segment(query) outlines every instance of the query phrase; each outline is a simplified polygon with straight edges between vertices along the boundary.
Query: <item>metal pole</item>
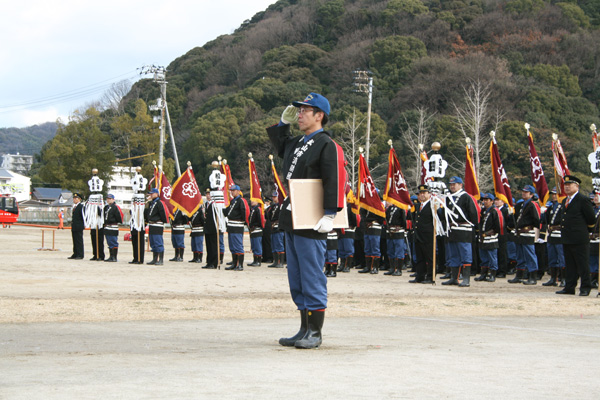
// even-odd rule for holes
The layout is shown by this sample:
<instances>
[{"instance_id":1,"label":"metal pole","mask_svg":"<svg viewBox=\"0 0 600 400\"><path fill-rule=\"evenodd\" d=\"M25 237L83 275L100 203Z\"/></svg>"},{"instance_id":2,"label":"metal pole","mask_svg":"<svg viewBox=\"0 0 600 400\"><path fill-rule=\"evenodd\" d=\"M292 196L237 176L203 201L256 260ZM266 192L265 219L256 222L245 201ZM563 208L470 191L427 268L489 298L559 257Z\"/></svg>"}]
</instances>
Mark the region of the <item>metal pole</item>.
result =
<instances>
[{"instance_id":1,"label":"metal pole","mask_svg":"<svg viewBox=\"0 0 600 400\"><path fill-rule=\"evenodd\" d=\"M174 137L171 123L169 115L168 106L166 102L166 99L164 99L164 107L168 124L171 142L172 142L173 152L175 160L176 172L177 170L178 177L182 175L181 174L176 146Z\"/></svg>"},{"instance_id":2,"label":"metal pole","mask_svg":"<svg viewBox=\"0 0 600 400\"><path fill-rule=\"evenodd\" d=\"M165 127L165 112L166 86L166 82L161 82L161 98L163 103L161 109L161 123L160 127L159 160L159 166L160 170L163 170L163 155L164 149L165 131L164 133Z\"/></svg>"},{"instance_id":3,"label":"metal pole","mask_svg":"<svg viewBox=\"0 0 600 400\"><path fill-rule=\"evenodd\" d=\"M366 160L368 166L369 159L370 137L371 114L372 97L373 87L373 78L371 77L369 78L368 91L368 101L367 120L367 124L366 131L367 129L366 138Z\"/></svg>"}]
</instances>

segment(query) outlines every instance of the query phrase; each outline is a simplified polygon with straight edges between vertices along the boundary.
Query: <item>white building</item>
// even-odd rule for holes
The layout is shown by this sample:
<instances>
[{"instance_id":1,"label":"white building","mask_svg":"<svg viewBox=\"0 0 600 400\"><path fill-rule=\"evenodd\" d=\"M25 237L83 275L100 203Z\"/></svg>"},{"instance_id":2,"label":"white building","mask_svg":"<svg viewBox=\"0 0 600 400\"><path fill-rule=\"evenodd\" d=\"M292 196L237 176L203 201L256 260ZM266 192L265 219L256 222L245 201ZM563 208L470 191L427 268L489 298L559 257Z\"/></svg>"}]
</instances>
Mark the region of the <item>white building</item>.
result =
<instances>
[{"instance_id":1,"label":"white building","mask_svg":"<svg viewBox=\"0 0 600 400\"><path fill-rule=\"evenodd\" d=\"M113 194L115 197L115 202L123 209L131 210L131 205L132 197L134 193L132 188L131 181L132 178L135 174L136 167L129 167L113 166L113 171L110 180L107 185L107 193Z\"/></svg>"},{"instance_id":2,"label":"white building","mask_svg":"<svg viewBox=\"0 0 600 400\"><path fill-rule=\"evenodd\" d=\"M17 151L17 154L2 154L2 163L1 168L16 172L16 173L25 174L29 172L33 163L33 155L20 155Z\"/></svg>"},{"instance_id":3,"label":"white building","mask_svg":"<svg viewBox=\"0 0 600 400\"><path fill-rule=\"evenodd\" d=\"M14 196L18 202L26 201L30 199L31 185L31 179L18 173L0 167L0 194L8 194Z\"/></svg>"}]
</instances>

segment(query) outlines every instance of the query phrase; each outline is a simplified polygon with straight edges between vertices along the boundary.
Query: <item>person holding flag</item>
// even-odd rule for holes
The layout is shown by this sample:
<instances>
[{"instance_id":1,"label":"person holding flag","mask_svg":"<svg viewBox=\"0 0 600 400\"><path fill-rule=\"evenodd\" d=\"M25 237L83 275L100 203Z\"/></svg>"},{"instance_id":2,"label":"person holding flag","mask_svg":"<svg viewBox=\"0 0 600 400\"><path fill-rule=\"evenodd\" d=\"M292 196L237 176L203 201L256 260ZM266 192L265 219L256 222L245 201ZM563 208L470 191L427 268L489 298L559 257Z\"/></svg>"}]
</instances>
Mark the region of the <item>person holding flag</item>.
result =
<instances>
[{"instance_id":1,"label":"person holding flag","mask_svg":"<svg viewBox=\"0 0 600 400\"><path fill-rule=\"evenodd\" d=\"M250 212L247 202L241 195L241 188L237 185L233 185L228 188L231 199L229 205L223 210L225 215L227 228L229 249L232 254L233 263L224 269L228 270L243 271L244 251L243 241L244 225L248 225L248 219Z\"/></svg>"},{"instance_id":2,"label":"person holding flag","mask_svg":"<svg viewBox=\"0 0 600 400\"><path fill-rule=\"evenodd\" d=\"M300 312L301 320L300 330L293 336L279 339L280 345L306 349L319 347L322 342L322 330L327 302L327 279L322 271L325 260L327 233L333 229L333 221L336 213L343 209L345 194L346 172L344 168L344 156L341 147L331 139L331 135L323 129L328 120L330 111L329 101L323 95L311 93L302 101L294 102L284 110L279 124L266 128L270 139L278 154L283 160L285 179L321 179L323 186L323 203L316 206L324 208L324 215L312 229L294 229L292 224L290 198L285 199L281 208L279 227L285 232L288 279L292 298ZM292 137L290 130L290 124L297 121L303 135ZM305 199L309 202L314 199Z\"/></svg>"},{"instance_id":3,"label":"person holding flag","mask_svg":"<svg viewBox=\"0 0 600 400\"><path fill-rule=\"evenodd\" d=\"M145 211L145 220L149 227L149 241L153 254L153 259L146 265L163 265L164 253L164 248L163 235L164 225L168 220L168 208L160 198L159 190L156 188L152 188L149 192L151 199L149 206Z\"/></svg>"},{"instance_id":4,"label":"person holding flag","mask_svg":"<svg viewBox=\"0 0 600 400\"><path fill-rule=\"evenodd\" d=\"M272 204L266 211L268 220L271 227L271 243L273 259L273 263L267 266L271 268L284 268L284 262L285 251L284 242L284 231L279 229L279 217L281 209L280 196L279 191L274 191L272 194Z\"/></svg>"},{"instance_id":5,"label":"person holding flag","mask_svg":"<svg viewBox=\"0 0 600 400\"><path fill-rule=\"evenodd\" d=\"M168 260L175 262L182 262L185 248L185 228L189 221L189 218L178 207L171 218L171 239L172 245L175 251L175 254L173 258Z\"/></svg>"},{"instance_id":6,"label":"person holding flag","mask_svg":"<svg viewBox=\"0 0 600 400\"><path fill-rule=\"evenodd\" d=\"M248 160L250 180L250 194L251 208L248 220L248 224L250 235L251 249L253 253L253 262L248 264L248 266L261 266L263 249L262 248L262 242L263 230L265 226L264 207L264 203L262 197L262 191L252 156L252 152L248 154L249 160Z\"/></svg>"},{"instance_id":7,"label":"person holding flag","mask_svg":"<svg viewBox=\"0 0 600 400\"><path fill-rule=\"evenodd\" d=\"M192 230L191 235L191 246L193 254L193 259L188 261L194 263L201 263L203 256L204 228L205 222L204 207L199 207L192 216L189 221Z\"/></svg>"},{"instance_id":8,"label":"person holding flag","mask_svg":"<svg viewBox=\"0 0 600 400\"><path fill-rule=\"evenodd\" d=\"M347 183L346 188L347 196L346 194L348 223L348 228L340 229L338 232L338 247L339 265L337 272L349 273L354 264L355 243L355 232L360 222L360 218L357 214L357 200L354 196L349 183Z\"/></svg>"},{"instance_id":9,"label":"person holding flag","mask_svg":"<svg viewBox=\"0 0 600 400\"><path fill-rule=\"evenodd\" d=\"M515 229L516 233L517 267L515 278L507 281L510 283L522 283L526 285L533 285L537 284L537 279L538 263L534 245L535 241L535 229L540 227L540 213L534 203L533 196L536 192L535 188L531 185L526 185L522 190L522 196L523 202L517 210L515 214L516 224ZM525 272L526 268L528 272L528 279L524 281Z\"/></svg>"},{"instance_id":10,"label":"person holding flag","mask_svg":"<svg viewBox=\"0 0 600 400\"><path fill-rule=\"evenodd\" d=\"M556 186L550 191L551 201L547 203L546 210L544 214L548 231L547 240L548 265L550 270L550 280L542 284L544 286L558 286L557 280L562 281L562 276L564 272L565 263L562 242L561 228L560 224L562 220L563 208L559 200Z\"/></svg>"},{"instance_id":11,"label":"person holding flag","mask_svg":"<svg viewBox=\"0 0 600 400\"><path fill-rule=\"evenodd\" d=\"M119 229L118 224L123 223L123 214L119 206L115 202L115 198L113 194L108 194L106 198L107 204L104 209L104 232L109 250L109 258L104 261L107 262L117 262Z\"/></svg>"},{"instance_id":12,"label":"person holding flag","mask_svg":"<svg viewBox=\"0 0 600 400\"><path fill-rule=\"evenodd\" d=\"M480 236L479 254L481 259L481 272L480 277L473 279L476 281L484 281L495 282L498 269L498 259L499 237L503 235L503 220L502 213L494 205L495 196L490 193L486 193L481 196L484 208L482 211L481 220L479 228Z\"/></svg>"}]
</instances>

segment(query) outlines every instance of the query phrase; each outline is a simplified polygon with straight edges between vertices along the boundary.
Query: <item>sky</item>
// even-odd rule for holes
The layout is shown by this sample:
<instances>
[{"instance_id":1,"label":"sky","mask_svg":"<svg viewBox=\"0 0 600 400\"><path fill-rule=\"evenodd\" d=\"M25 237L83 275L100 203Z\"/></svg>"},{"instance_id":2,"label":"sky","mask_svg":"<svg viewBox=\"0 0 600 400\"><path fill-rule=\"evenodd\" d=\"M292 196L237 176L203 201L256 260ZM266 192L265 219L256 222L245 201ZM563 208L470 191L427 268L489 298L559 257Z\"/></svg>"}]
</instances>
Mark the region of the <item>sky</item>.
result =
<instances>
[{"instance_id":1,"label":"sky","mask_svg":"<svg viewBox=\"0 0 600 400\"><path fill-rule=\"evenodd\" d=\"M146 0L105 0L101 2L64 0L57 1L39 0L4 1L0 22L0 128L15 127L19 128L61 119L66 123L71 113L100 98L114 84L129 78L132 83L140 79L139 68L148 65L167 66L174 59L224 34L230 34L247 20L277 0L177 0L164 1Z\"/></svg>"}]
</instances>

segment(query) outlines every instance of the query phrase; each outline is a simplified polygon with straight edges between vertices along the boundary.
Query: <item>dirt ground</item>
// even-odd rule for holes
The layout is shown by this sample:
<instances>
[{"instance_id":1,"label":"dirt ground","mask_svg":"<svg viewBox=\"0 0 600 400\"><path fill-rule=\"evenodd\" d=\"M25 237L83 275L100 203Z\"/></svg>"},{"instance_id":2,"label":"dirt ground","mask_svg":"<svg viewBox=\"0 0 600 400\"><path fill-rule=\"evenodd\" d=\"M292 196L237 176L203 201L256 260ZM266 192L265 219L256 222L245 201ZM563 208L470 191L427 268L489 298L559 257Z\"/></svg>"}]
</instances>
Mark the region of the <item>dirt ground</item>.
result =
<instances>
[{"instance_id":1,"label":"dirt ground","mask_svg":"<svg viewBox=\"0 0 600 400\"><path fill-rule=\"evenodd\" d=\"M68 260L72 247L70 230L55 231L55 251L41 251L42 228L15 226L0 231L0 398L279 398L307 393L310 398L593 398L599 370L596 361L600 355L600 297L558 296L554 287L510 285L503 278L494 283L471 281L471 288L410 284L408 273L400 277L350 273L328 279L329 300L322 348L306 352L278 347L277 338L297 330L297 313L290 298L285 269L246 266L243 272L201 269L202 264L187 263L192 256L188 246L183 263L167 262L173 256L168 232L165 236L166 250L164 266L130 265L132 245L120 236L119 263L87 261L92 256L89 231L84 232L86 259ZM52 247L52 231L45 231L45 248ZM507 388L510 379L519 385Z\"/></svg>"}]
</instances>

